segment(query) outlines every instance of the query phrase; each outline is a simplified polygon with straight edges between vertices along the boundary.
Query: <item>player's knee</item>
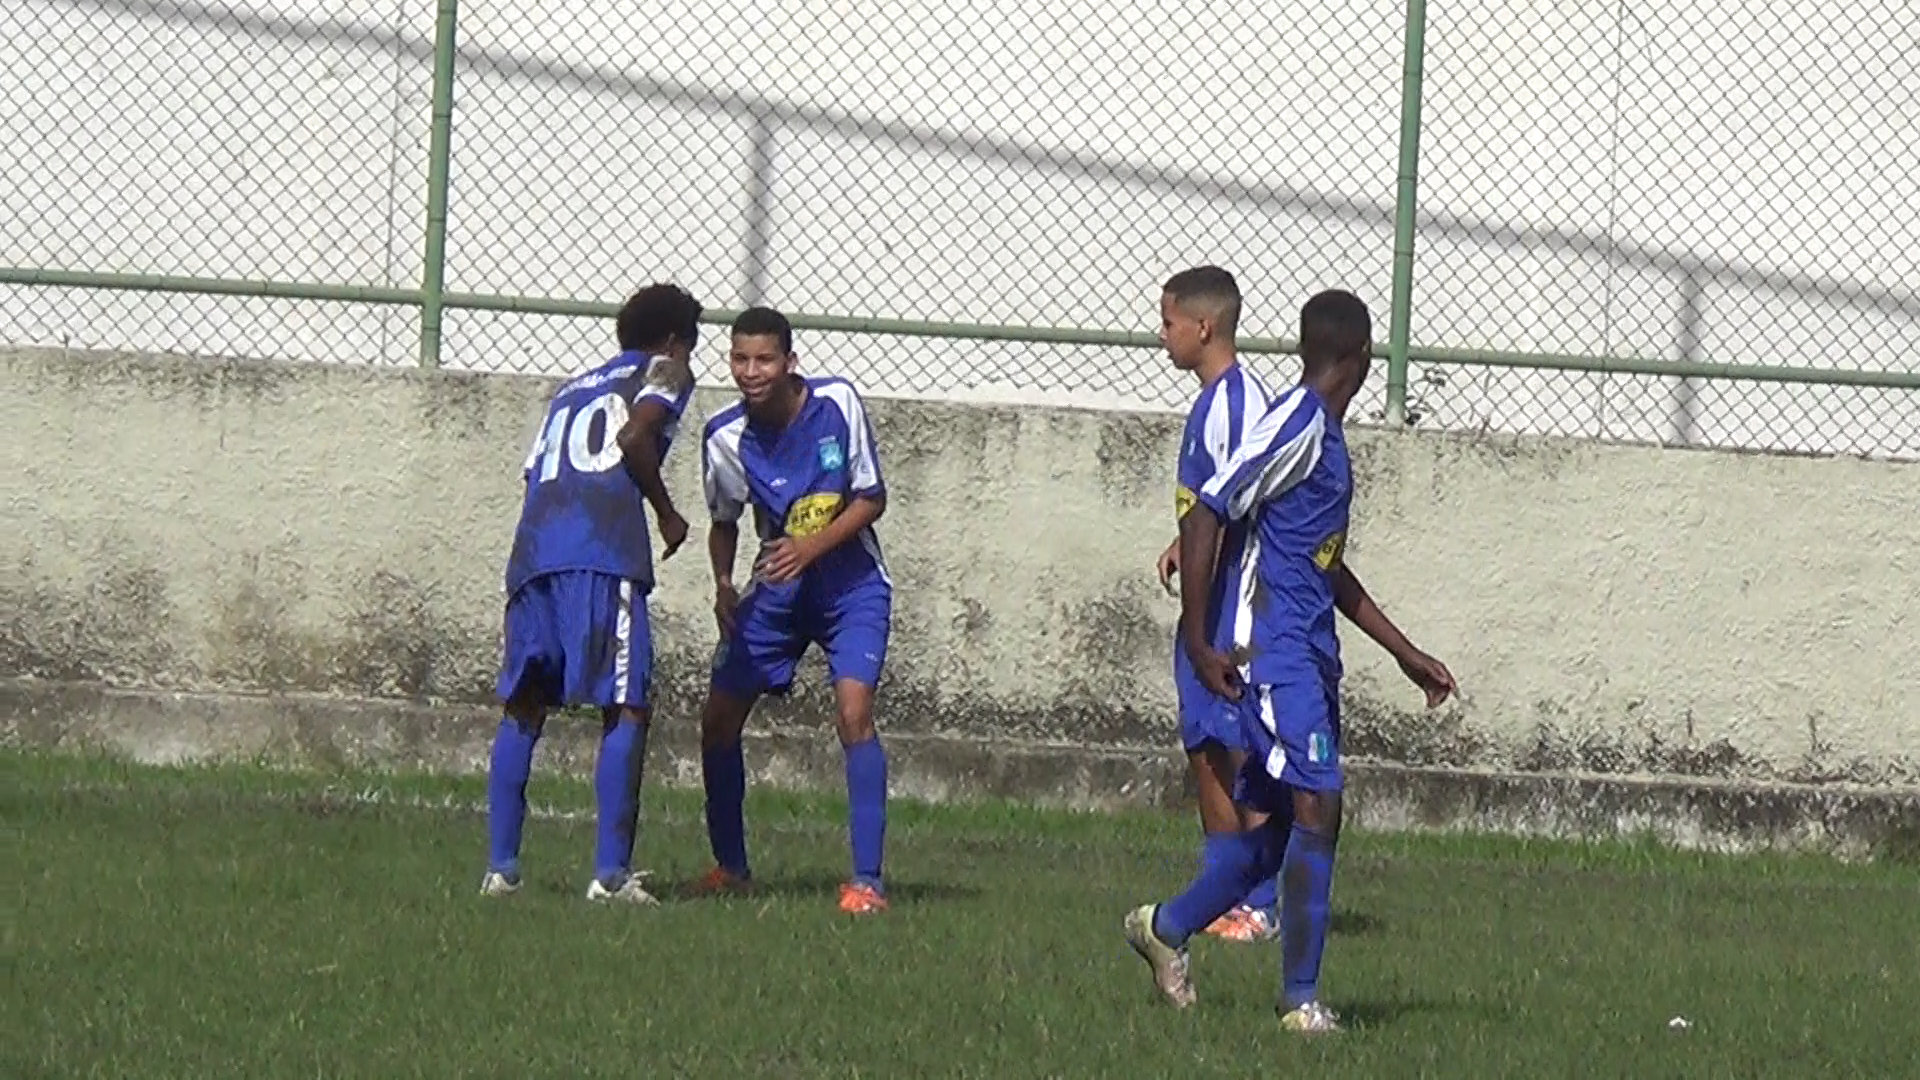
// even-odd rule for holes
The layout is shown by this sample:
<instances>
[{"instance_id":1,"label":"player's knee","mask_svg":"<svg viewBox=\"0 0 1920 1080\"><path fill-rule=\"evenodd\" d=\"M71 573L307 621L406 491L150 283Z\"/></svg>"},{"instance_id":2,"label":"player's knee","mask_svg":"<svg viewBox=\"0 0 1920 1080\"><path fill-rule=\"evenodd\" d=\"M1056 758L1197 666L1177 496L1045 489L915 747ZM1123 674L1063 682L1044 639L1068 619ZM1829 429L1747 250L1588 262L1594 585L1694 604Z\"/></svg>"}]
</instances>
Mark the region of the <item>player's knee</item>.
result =
<instances>
[{"instance_id":1,"label":"player's knee","mask_svg":"<svg viewBox=\"0 0 1920 1080\"><path fill-rule=\"evenodd\" d=\"M547 710L543 703L529 699L517 699L506 702L503 711L506 719L527 734L536 737L542 733Z\"/></svg>"},{"instance_id":2,"label":"player's knee","mask_svg":"<svg viewBox=\"0 0 1920 1080\"><path fill-rule=\"evenodd\" d=\"M854 745L874 739L877 735L870 709L861 711L850 711L842 709L837 716L836 725L839 738L843 745Z\"/></svg>"},{"instance_id":3,"label":"player's knee","mask_svg":"<svg viewBox=\"0 0 1920 1080\"><path fill-rule=\"evenodd\" d=\"M701 715L701 741L703 750L732 746L740 740L750 704L741 702L731 695L716 691L709 695Z\"/></svg>"},{"instance_id":4,"label":"player's knee","mask_svg":"<svg viewBox=\"0 0 1920 1080\"><path fill-rule=\"evenodd\" d=\"M1337 835L1340 829L1342 803L1340 791L1311 791L1296 789L1293 794L1294 821L1297 825L1331 837Z\"/></svg>"},{"instance_id":5,"label":"player's knee","mask_svg":"<svg viewBox=\"0 0 1920 1080\"><path fill-rule=\"evenodd\" d=\"M842 678L835 681L836 715L836 729L843 745L854 745L876 738L876 731L873 718L874 688L856 679Z\"/></svg>"}]
</instances>

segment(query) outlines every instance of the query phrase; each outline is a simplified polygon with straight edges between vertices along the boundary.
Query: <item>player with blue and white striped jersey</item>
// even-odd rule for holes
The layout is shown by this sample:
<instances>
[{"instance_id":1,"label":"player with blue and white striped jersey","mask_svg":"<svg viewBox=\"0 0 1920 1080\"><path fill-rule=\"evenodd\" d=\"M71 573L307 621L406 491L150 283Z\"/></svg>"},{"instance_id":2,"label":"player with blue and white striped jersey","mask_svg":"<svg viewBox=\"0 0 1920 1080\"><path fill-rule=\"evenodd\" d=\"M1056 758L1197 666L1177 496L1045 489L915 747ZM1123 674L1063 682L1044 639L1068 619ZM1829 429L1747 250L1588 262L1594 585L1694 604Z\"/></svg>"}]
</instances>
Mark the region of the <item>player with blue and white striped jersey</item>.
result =
<instances>
[{"instance_id":1,"label":"player with blue and white striped jersey","mask_svg":"<svg viewBox=\"0 0 1920 1080\"><path fill-rule=\"evenodd\" d=\"M506 572L505 654L497 688L505 713L493 746L489 774L490 864L481 884L484 895L505 895L517 891L526 788L536 745L551 707L594 704L603 710L603 735L595 779L598 819L596 861L588 899L654 902L630 868L648 729L653 651L646 601L655 581L644 503L653 505L666 559L684 542L688 528L665 487L660 466L692 395L691 352L697 341L701 306L688 292L673 285L655 284L630 297L615 319L620 354L557 388L524 466L525 495Z\"/></svg>"},{"instance_id":2,"label":"player with blue and white striped jersey","mask_svg":"<svg viewBox=\"0 0 1920 1080\"><path fill-rule=\"evenodd\" d=\"M1203 486L1181 527L1182 644L1202 685L1239 704L1249 753L1233 788L1246 828L1224 857L1170 902L1138 908L1125 919L1128 941L1150 965L1158 989L1181 1008L1195 1001L1185 946L1190 937L1227 911L1258 881L1281 875L1282 992L1279 1012L1283 1028L1307 1034L1338 1030L1337 1016L1318 999L1318 976L1328 927L1334 854L1341 816L1339 685L1341 667L1334 612L1343 614L1389 653L1434 708L1452 693L1455 681L1443 664L1415 647L1379 608L1344 561L1352 493L1351 464L1342 428L1347 411L1370 366L1371 318L1364 304L1349 292L1329 290L1311 298L1301 310L1302 382L1280 396L1227 463ZM1235 521L1251 526L1253 598L1250 634L1222 651L1210 634L1205 605L1221 534Z\"/></svg>"},{"instance_id":3,"label":"player with blue and white striped jersey","mask_svg":"<svg viewBox=\"0 0 1920 1080\"><path fill-rule=\"evenodd\" d=\"M1177 524L1194 508L1198 493L1219 472L1269 406L1268 392L1257 377L1238 361L1235 336L1241 308L1241 290L1228 270L1202 265L1175 273L1162 287L1160 337L1175 368L1196 375L1202 388L1188 413L1178 457L1174 506ZM1232 797L1233 783L1246 753L1237 705L1202 686L1176 633L1172 644L1173 669L1182 741L1196 785L1203 836L1203 868L1218 862L1242 828ZM1246 523L1234 523L1225 530L1207 603L1206 617L1214 647L1225 649L1248 635L1251 610L1244 572L1250 553ZM1229 940L1257 942L1275 934L1276 885L1270 878L1258 884L1244 900L1206 930ZM1168 590L1179 563L1177 537L1159 560L1160 581Z\"/></svg>"}]
</instances>

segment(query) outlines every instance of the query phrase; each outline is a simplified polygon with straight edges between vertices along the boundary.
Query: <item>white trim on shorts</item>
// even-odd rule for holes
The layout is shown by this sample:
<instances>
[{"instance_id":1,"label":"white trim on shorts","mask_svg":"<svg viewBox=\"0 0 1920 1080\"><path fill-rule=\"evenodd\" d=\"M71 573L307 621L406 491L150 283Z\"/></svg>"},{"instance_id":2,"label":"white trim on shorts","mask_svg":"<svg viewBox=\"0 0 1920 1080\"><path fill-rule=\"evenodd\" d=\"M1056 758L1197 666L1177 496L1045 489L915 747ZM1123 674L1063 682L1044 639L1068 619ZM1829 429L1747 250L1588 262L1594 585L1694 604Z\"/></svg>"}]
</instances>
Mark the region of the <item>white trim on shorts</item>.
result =
<instances>
[{"instance_id":1,"label":"white trim on shorts","mask_svg":"<svg viewBox=\"0 0 1920 1080\"><path fill-rule=\"evenodd\" d=\"M630 651L632 635L632 606L633 583L630 579L622 578L619 585L619 605L616 617L614 649L614 677L613 694L616 701L624 705L627 700L631 677Z\"/></svg>"}]
</instances>

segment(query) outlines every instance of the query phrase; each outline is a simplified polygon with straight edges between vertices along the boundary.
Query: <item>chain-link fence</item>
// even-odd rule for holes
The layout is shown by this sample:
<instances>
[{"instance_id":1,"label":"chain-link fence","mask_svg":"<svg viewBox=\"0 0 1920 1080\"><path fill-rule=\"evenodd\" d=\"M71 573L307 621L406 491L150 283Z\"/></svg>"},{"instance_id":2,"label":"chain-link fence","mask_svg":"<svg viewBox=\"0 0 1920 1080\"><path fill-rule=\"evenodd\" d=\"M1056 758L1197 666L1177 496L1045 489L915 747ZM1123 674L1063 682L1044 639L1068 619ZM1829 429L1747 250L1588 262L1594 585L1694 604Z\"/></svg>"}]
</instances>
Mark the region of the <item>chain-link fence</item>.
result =
<instances>
[{"instance_id":1,"label":"chain-link fence","mask_svg":"<svg viewBox=\"0 0 1920 1080\"><path fill-rule=\"evenodd\" d=\"M1911 87L1920 84L1920 15L1908 0L1783 8L1757 0L1551 6L1480 0L1424 6L1342 0L1314 5L1099 0L1066 8L984 0L915 5L851 0L668 0L639 8L580 0L474 0L442 2L14 0L0 14L0 282L0 341L405 364L420 357L426 272L440 250L428 220L436 63L452 78L441 361L470 369L556 373L593 360L611 345L605 320L562 313L664 277L685 283L716 310L768 301L804 317L803 357L878 394L1146 408L1178 407L1191 390L1150 346L1160 280L1178 267L1208 261L1234 268L1248 294L1246 333L1283 339L1309 292L1347 286L1371 301L1386 346L1398 212L1413 215L1406 416L1421 426L1920 457L1920 148ZM1409 17L1426 26L1417 202L1397 199ZM723 376L719 341L704 346L710 380ZM1364 408L1389 416L1384 378ZM1291 378L1291 362L1269 356L1273 379ZM1812 376L1882 385L1808 385Z\"/></svg>"}]
</instances>

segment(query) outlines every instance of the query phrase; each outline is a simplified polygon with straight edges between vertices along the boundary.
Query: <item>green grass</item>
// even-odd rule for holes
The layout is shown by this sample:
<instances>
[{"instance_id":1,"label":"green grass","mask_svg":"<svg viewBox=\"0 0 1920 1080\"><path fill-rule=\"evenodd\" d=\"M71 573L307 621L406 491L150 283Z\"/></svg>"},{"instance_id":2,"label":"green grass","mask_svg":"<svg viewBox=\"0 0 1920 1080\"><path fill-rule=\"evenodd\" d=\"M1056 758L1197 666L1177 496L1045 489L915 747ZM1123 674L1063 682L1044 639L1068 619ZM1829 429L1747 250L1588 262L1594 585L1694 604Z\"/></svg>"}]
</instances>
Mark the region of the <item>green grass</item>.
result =
<instances>
[{"instance_id":1,"label":"green grass","mask_svg":"<svg viewBox=\"0 0 1920 1080\"><path fill-rule=\"evenodd\" d=\"M1683 855L1644 845L1573 846L1485 838L1351 834L1343 844L1323 990L1354 1028L1336 1039L1306 1044L1277 1030L1271 1010L1278 950L1202 941L1194 952L1201 1004L1183 1015L1158 1004L1117 930L1125 909L1182 887L1197 846L1185 815L1074 816L997 806L948 809L896 805L889 842L895 910L858 924L834 911L832 889L845 866L841 811L830 801L757 794L748 820L764 894L748 900L672 902L654 911L590 909L580 898L592 837L585 786L540 778L534 799L569 813L534 820L526 843L531 887L505 902L475 896L484 838L478 781L160 769L0 753L0 850L13 898L5 918L0 1076L886 1076L1299 1076L1911 1076L1920 1056L1920 873L1911 866ZM684 792L649 792L641 861L668 882L690 880L706 867L698 801Z\"/></svg>"}]
</instances>

